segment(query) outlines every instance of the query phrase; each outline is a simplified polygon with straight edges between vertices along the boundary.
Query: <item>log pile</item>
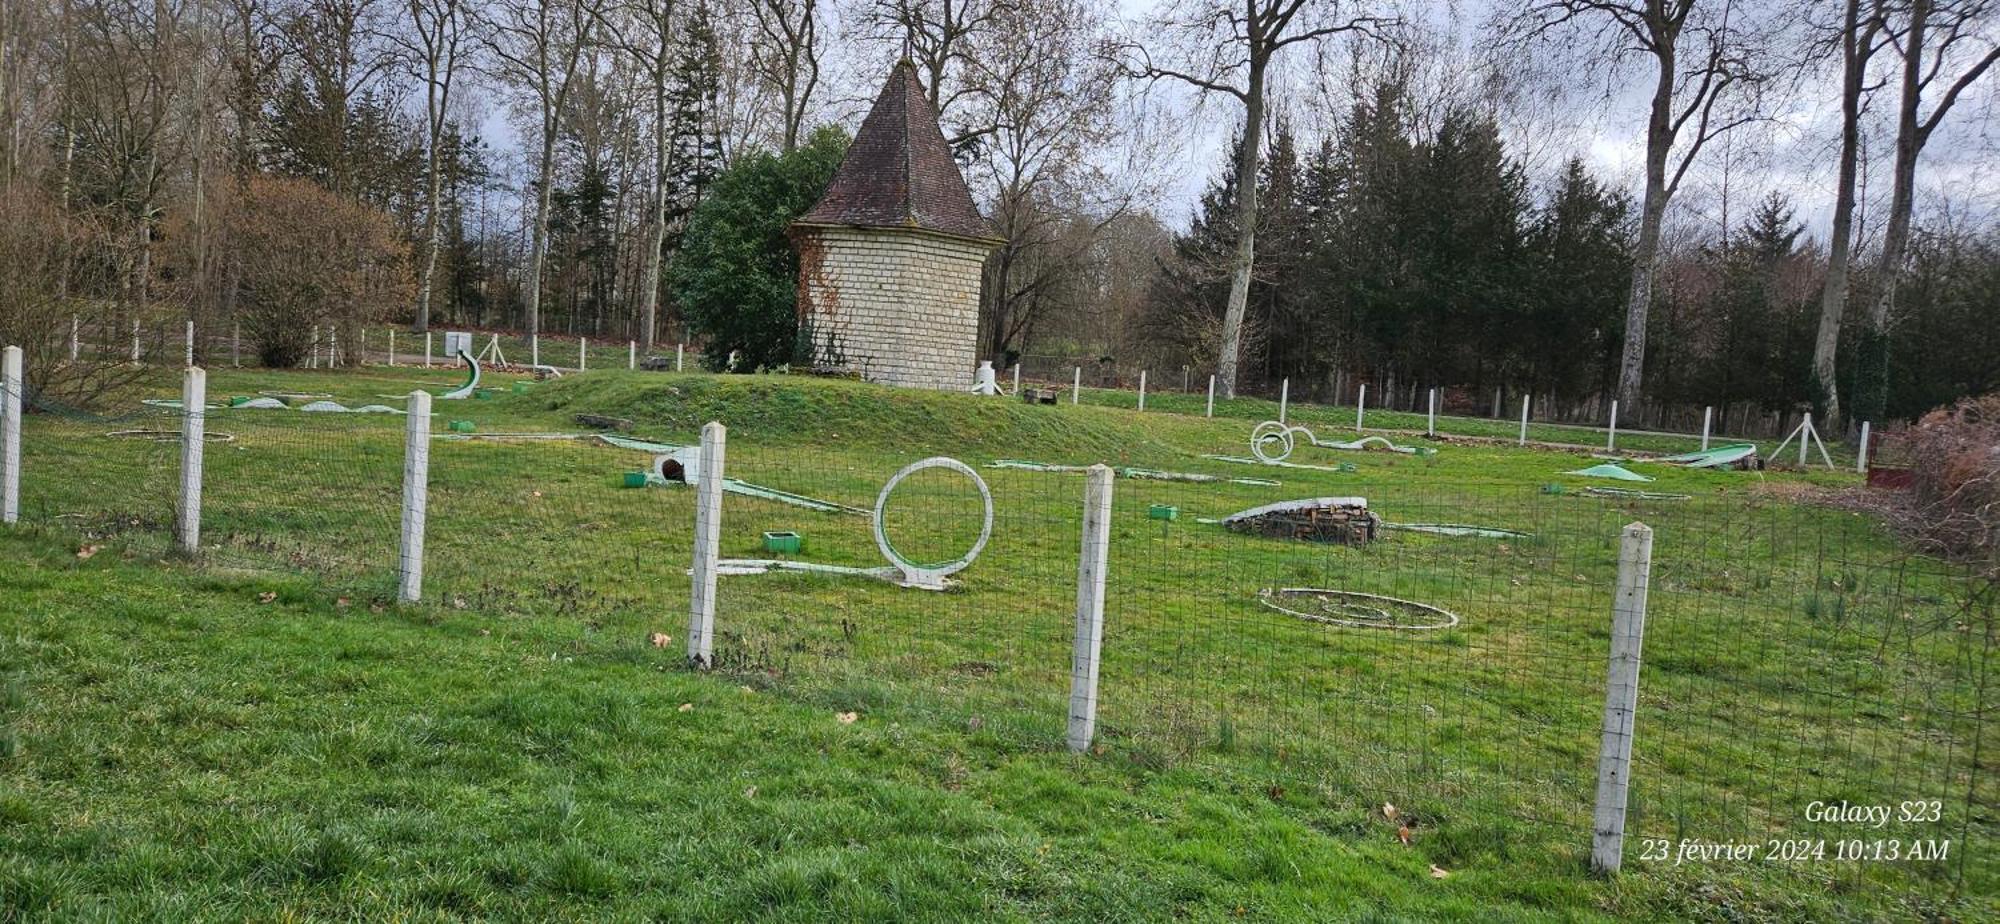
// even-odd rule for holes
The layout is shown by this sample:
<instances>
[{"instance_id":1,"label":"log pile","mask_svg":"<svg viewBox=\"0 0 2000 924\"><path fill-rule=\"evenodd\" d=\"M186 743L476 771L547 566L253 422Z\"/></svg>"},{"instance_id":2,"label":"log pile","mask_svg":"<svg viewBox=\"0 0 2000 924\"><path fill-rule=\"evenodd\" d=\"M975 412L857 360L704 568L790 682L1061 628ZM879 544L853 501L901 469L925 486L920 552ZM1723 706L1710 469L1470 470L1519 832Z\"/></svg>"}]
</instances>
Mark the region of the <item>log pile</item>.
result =
<instances>
[{"instance_id":1,"label":"log pile","mask_svg":"<svg viewBox=\"0 0 2000 924\"><path fill-rule=\"evenodd\" d=\"M1380 532L1382 521L1363 504L1341 503L1342 499L1322 498L1248 511L1225 520L1225 525L1233 531L1266 537L1361 546L1374 540Z\"/></svg>"}]
</instances>

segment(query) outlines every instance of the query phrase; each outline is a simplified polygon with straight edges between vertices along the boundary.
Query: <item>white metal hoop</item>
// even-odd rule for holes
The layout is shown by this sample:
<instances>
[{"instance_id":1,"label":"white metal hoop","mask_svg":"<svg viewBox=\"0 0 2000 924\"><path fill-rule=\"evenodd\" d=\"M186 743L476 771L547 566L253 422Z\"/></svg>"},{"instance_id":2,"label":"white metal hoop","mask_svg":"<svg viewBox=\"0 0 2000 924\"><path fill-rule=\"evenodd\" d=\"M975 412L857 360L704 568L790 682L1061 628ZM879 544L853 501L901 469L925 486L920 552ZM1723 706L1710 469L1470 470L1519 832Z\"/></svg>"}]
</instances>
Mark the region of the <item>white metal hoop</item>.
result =
<instances>
[{"instance_id":1,"label":"white metal hoop","mask_svg":"<svg viewBox=\"0 0 2000 924\"><path fill-rule=\"evenodd\" d=\"M1277 462L1286 459L1294 449L1294 431L1305 432L1308 441L1316 442L1310 432L1301 427L1293 427L1277 421L1265 421L1254 428L1251 436L1250 445L1254 456L1262 462ZM1268 452L1265 448L1267 444L1276 444L1278 451Z\"/></svg>"},{"instance_id":2,"label":"white metal hoop","mask_svg":"<svg viewBox=\"0 0 2000 924\"><path fill-rule=\"evenodd\" d=\"M873 515L873 531L875 540L882 554L903 573L905 585L930 589L943 589L946 577L968 567L982 551L990 537L993 519L993 501L988 486L974 469L953 458L938 456L912 463L898 472L886 483L878 496ZM895 487L908 475L928 468L943 468L958 472L969 478L978 489L983 503L983 521L978 539L967 553L959 558L941 565L929 567L917 565L901 557L887 539L884 523L887 502Z\"/></svg>"}]
</instances>

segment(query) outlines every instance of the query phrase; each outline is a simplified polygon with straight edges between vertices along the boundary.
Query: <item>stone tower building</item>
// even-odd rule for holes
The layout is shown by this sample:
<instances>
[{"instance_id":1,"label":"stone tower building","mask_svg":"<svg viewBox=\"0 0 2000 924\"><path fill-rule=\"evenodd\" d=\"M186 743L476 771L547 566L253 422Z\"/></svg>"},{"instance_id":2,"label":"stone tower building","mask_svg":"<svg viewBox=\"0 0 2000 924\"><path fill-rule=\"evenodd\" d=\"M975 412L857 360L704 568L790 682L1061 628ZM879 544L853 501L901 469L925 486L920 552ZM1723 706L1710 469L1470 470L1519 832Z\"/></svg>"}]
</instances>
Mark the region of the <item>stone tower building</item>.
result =
<instances>
[{"instance_id":1,"label":"stone tower building","mask_svg":"<svg viewBox=\"0 0 2000 924\"><path fill-rule=\"evenodd\" d=\"M855 371L868 380L904 386L959 390L973 384L984 260L1001 242L978 212L910 62L898 63L863 122L822 199L790 228L801 261L798 288L800 323L811 332L814 365Z\"/></svg>"}]
</instances>

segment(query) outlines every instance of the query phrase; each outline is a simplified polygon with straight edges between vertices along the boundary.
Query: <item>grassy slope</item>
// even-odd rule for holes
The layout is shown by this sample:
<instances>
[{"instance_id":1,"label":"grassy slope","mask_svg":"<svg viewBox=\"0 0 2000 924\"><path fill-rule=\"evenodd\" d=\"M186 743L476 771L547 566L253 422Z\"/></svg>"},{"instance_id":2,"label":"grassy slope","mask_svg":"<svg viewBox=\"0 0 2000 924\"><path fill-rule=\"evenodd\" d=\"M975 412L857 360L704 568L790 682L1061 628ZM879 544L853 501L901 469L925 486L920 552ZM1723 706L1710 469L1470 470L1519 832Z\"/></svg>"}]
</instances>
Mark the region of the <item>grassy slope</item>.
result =
<instances>
[{"instance_id":1,"label":"grassy slope","mask_svg":"<svg viewBox=\"0 0 2000 924\"><path fill-rule=\"evenodd\" d=\"M1585 875L1575 830L1550 833L1465 819L1402 845L1356 794L1274 790L1254 761L1154 762L1126 738L1106 758L1077 760L1051 750L1056 734L1015 737L996 725L968 732L963 715L839 683L746 695L735 678L686 676L637 640L655 620L613 604L582 622L499 595L403 615L336 608L326 584L194 574L137 563L78 562L49 540L8 539L0 596L9 628L0 667L15 677L6 707L23 751L6 766L0 828L7 905L132 909L157 901L232 917L292 909L324 915L372 915L382 907L507 916L1086 918L1232 917L1307 918L1830 917L1839 897L1811 877L1645 875L1606 885ZM1242 453L1243 423L1096 408L1052 409L838 383L598 374L450 409L488 431L570 429L577 409L635 417L646 435L686 440L705 419L730 421L732 466L781 478L805 459L857 472L814 485L865 502L887 461L935 451L1229 471L1200 452ZM559 571L614 538L643 543L653 521L686 518L685 494L644 491L645 510L595 513L587 546L515 507L600 490L613 469L600 450L488 446L434 472L434 526L484 522L483 537L433 529L446 584L456 553L547 542L537 567ZM1288 486L1342 491L1448 484L1469 496L1509 497L1586 462L1567 454L1460 445L1429 460L1368 454L1355 475L1285 473ZM357 376L218 374L215 394L269 387L333 389L344 401L453 376L396 370ZM332 446L385 472L397 465L398 420L346 418L284 458L292 471ZM830 611L907 608L909 595L848 584L802 591ZM1072 516L1076 483L1039 475L993 476L1012 500L1049 497L1055 519ZM592 580L666 610L684 590L595 568ZM1667 470L1652 488L1730 494L1742 480ZM314 521L339 536L393 525L331 503ZM998 546L969 593L1005 593L1009 549ZM1205 562L1242 546L1186 530L1180 550ZM1532 705L1548 688L1495 688L1493 727L1508 727L1510 697ZM1233 488L1191 496L1217 514L1269 493ZM783 606L796 589L745 583L743 597ZM269 498L223 486L216 516ZM1889 918L1911 912L1901 896L1871 893L1868 907ZM282 477L226 452L212 457L247 476ZM851 727L831 717L860 700L877 706ZM494 582L496 564L466 566L463 581ZM1121 498L1148 497L1143 483L1121 481ZM308 512L295 506L266 511L273 523ZM1432 861L1457 871L1441 882L1425 874ZM1583 637L1597 674L1602 641ZM866 558L865 542L831 551ZM267 585L281 601L254 602Z\"/></svg>"}]
</instances>

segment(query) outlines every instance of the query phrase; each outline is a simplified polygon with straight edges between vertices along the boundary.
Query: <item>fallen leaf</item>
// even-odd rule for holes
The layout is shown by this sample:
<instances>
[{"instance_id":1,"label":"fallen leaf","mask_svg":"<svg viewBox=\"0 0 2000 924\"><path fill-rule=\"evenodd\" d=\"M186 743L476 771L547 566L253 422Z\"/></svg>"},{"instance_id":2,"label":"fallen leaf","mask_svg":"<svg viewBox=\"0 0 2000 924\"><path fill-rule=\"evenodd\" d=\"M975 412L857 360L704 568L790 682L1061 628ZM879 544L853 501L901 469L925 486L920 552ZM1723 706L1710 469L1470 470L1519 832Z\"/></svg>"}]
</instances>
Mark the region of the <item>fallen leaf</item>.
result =
<instances>
[{"instance_id":1,"label":"fallen leaf","mask_svg":"<svg viewBox=\"0 0 2000 924\"><path fill-rule=\"evenodd\" d=\"M666 648L672 641L671 636L665 633L655 632L649 635L649 641L653 648Z\"/></svg>"},{"instance_id":2,"label":"fallen leaf","mask_svg":"<svg viewBox=\"0 0 2000 924\"><path fill-rule=\"evenodd\" d=\"M1433 879L1443 879L1452 874L1448 871L1434 864L1430 865L1430 874Z\"/></svg>"},{"instance_id":3,"label":"fallen leaf","mask_svg":"<svg viewBox=\"0 0 2000 924\"><path fill-rule=\"evenodd\" d=\"M690 712L694 709L694 705L691 703L684 703L678 707L678 711L685 713Z\"/></svg>"},{"instance_id":4,"label":"fallen leaf","mask_svg":"<svg viewBox=\"0 0 2000 924\"><path fill-rule=\"evenodd\" d=\"M543 492L537 490L531 492L531 497L539 498L543 496Z\"/></svg>"},{"instance_id":5,"label":"fallen leaf","mask_svg":"<svg viewBox=\"0 0 2000 924\"><path fill-rule=\"evenodd\" d=\"M744 792L745 798L755 798L759 788L753 785L747 788Z\"/></svg>"},{"instance_id":6,"label":"fallen leaf","mask_svg":"<svg viewBox=\"0 0 2000 924\"><path fill-rule=\"evenodd\" d=\"M858 719L858 713L853 712L836 713L836 719L842 724L854 724Z\"/></svg>"},{"instance_id":7,"label":"fallen leaf","mask_svg":"<svg viewBox=\"0 0 2000 924\"><path fill-rule=\"evenodd\" d=\"M1382 806L1382 813L1385 818L1393 820L1398 817L1398 810L1393 804L1385 802Z\"/></svg>"},{"instance_id":8,"label":"fallen leaf","mask_svg":"<svg viewBox=\"0 0 2000 924\"><path fill-rule=\"evenodd\" d=\"M277 598L276 592L266 591L259 594L257 599L260 603L267 604L274 602Z\"/></svg>"},{"instance_id":9,"label":"fallen leaf","mask_svg":"<svg viewBox=\"0 0 2000 924\"><path fill-rule=\"evenodd\" d=\"M86 560L94 556L100 550L100 546L87 544L78 548L76 554L76 558L80 560Z\"/></svg>"},{"instance_id":10,"label":"fallen leaf","mask_svg":"<svg viewBox=\"0 0 2000 924\"><path fill-rule=\"evenodd\" d=\"M1399 825L1398 833L1398 837L1401 843L1407 846L1411 843L1411 831L1407 824Z\"/></svg>"}]
</instances>

